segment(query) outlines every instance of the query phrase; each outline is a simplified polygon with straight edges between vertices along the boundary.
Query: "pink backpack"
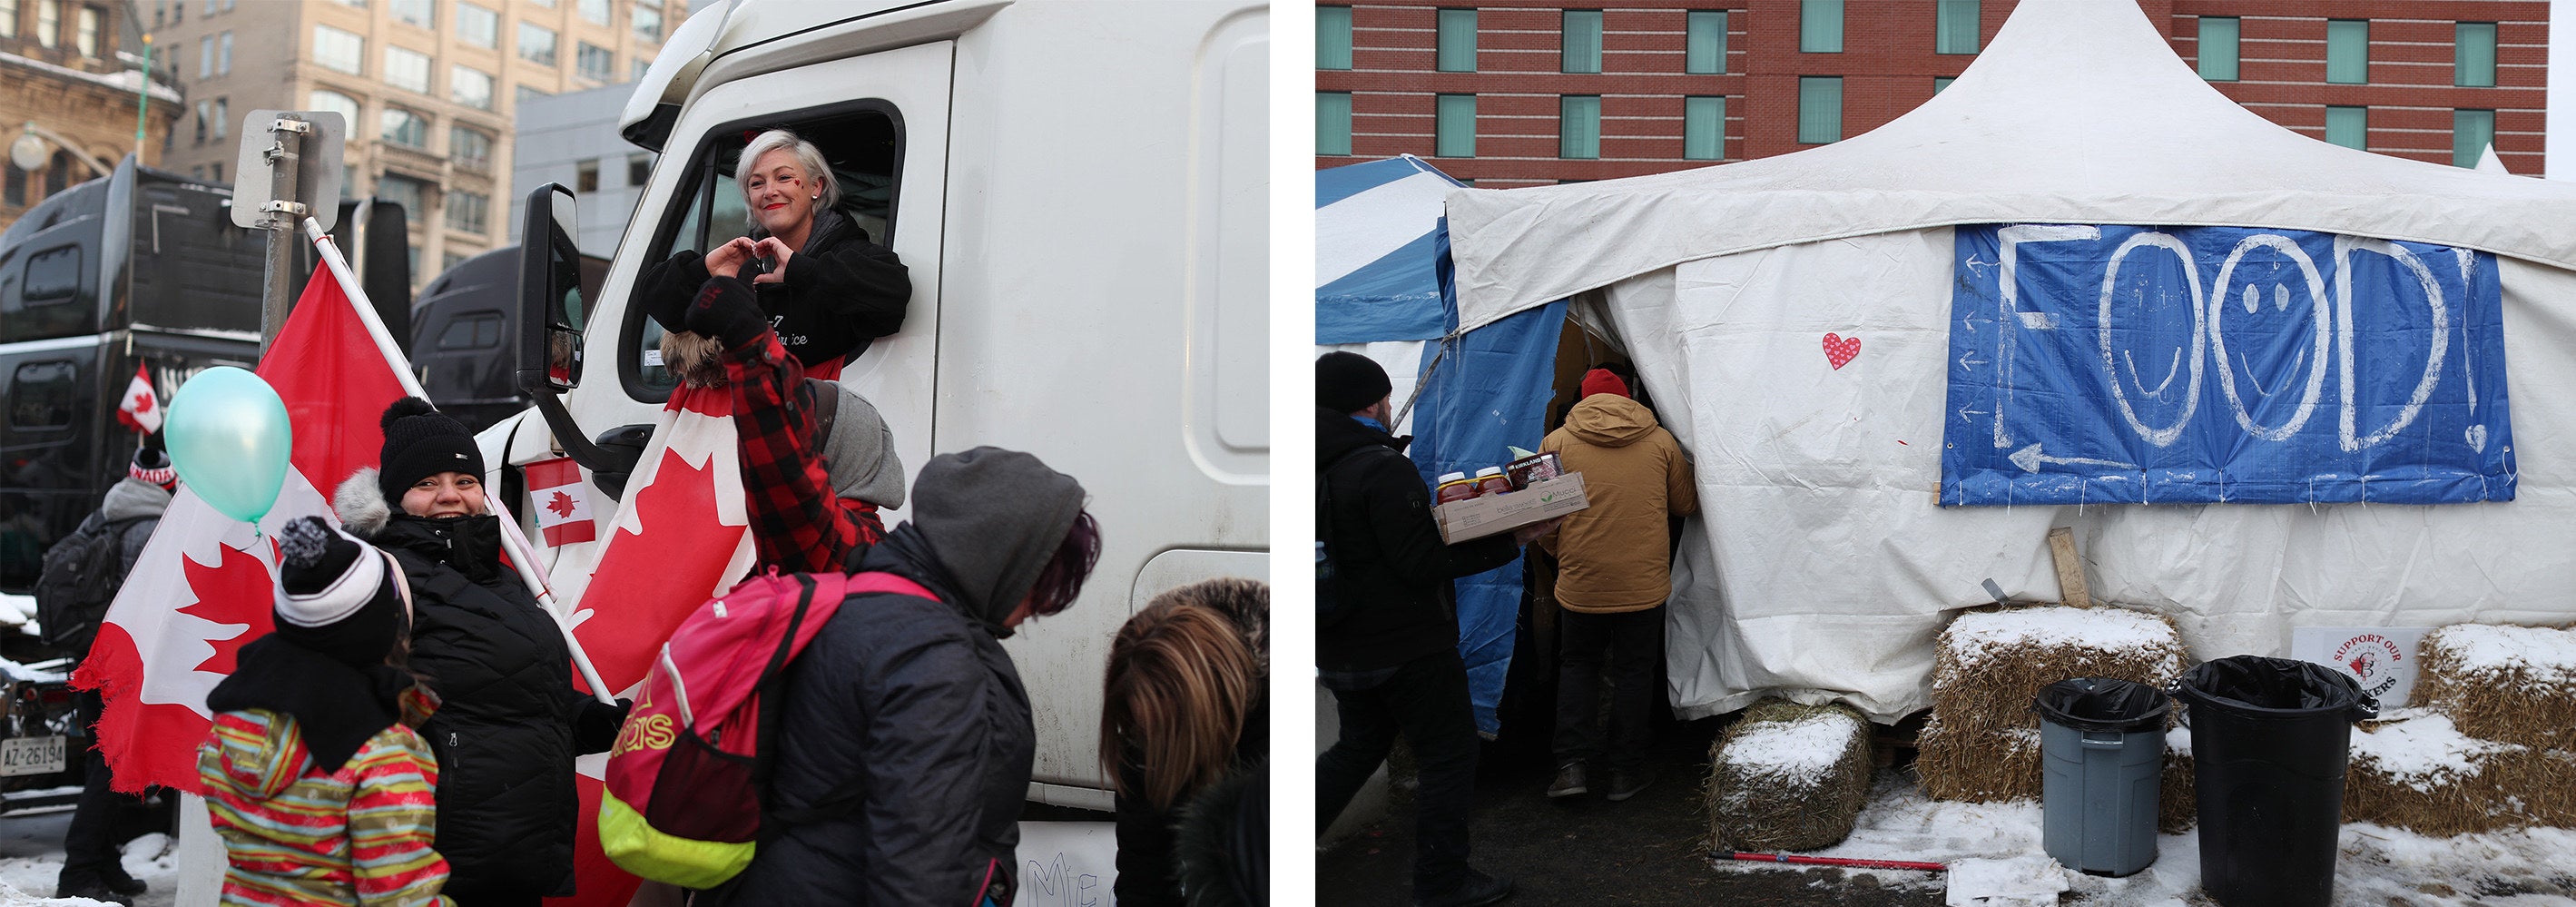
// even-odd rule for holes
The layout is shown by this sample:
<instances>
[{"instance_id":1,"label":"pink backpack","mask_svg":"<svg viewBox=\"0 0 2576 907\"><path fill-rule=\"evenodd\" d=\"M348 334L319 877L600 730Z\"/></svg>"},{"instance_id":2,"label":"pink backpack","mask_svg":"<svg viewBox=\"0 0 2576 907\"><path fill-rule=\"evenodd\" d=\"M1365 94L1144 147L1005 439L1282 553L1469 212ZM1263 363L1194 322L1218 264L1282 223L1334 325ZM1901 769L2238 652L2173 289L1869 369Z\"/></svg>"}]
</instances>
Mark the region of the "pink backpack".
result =
<instances>
[{"instance_id":1,"label":"pink backpack","mask_svg":"<svg viewBox=\"0 0 2576 907\"><path fill-rule=\"evenodd\" d=\"M750 863L762 831L764 794L775 749L773 739L785 669L851 594L887 592L937 599L918 584L889 573L780 575L774 571L749 579L698 609L678 627L648 674L609 757L597 826L604 851L622 868L640 877L693 889L711 888L735 876Z\"/></svg>"}]
</instances>

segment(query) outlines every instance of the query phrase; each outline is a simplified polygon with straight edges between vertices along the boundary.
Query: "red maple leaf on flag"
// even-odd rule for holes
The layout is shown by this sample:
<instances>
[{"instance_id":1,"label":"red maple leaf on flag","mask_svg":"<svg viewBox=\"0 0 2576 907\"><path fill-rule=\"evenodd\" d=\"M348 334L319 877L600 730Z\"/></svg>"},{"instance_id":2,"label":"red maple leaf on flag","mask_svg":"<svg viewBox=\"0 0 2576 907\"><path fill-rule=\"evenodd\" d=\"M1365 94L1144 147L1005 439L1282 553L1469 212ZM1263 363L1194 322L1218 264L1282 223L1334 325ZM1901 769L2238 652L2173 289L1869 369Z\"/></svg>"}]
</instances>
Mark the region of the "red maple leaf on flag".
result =
<instances>
[{"instance_id":1,"label":"red maple leaf on flag","mask_svg":"<svg viewBox=\"0 0 2576 907\"><path fill-rule=\"evenodd\" d=\"M708 552L732 552L747 527L716 524L664 525L653 520L659 514L666 519L716 513L713 464L693 468L678 452L666 449L652 482L635 492L634 511L644 522L641 531L618 527L583 597L585 602L619 602L616 621L585 623L577 633L603 681L616 691L640 681L672 628L704 602L704 593L672 595L669 590L713 590L725 577L727 558L706 556Z\"/></svg>"},{"instance_id":2,"label":"red maple leaf on flag","mask_svg":"<svg viewBox=\"0 0 2576 907\"><path fill-rule=\"evenodd\" d=\"M221 563L210 568L185 557L182 562L189 587L197 593L198 601L176 611L219 625L247 625L229 637L206 639L215 651L194 669L228 676L235 669L238 649L273 630L273 583L266 565L252 555L226 546L221 549Z\"/></svg>"},{"instance_id":3,"label":"red maple leaf on flag","mask_svg":"<svg viewBox=\"0 0 2576 907\"><path fill-rule=\"evenodd\" d=\"M546 509L555 513L560 517L569 518L575 509L574 501L564 492L556 489L546 505Z\"/></svg>"},{"instance_id":4,"label":"red maple leaf on flag","mask_svg":"<svg viewBox=\"0 0 2576 907\"><path fill-rule=\"evenodd\" d=\"M156 407L156 402L151 394L138 392L134 396L130 406L136 413L148 413Z\"/></svg>"}]
</instances>

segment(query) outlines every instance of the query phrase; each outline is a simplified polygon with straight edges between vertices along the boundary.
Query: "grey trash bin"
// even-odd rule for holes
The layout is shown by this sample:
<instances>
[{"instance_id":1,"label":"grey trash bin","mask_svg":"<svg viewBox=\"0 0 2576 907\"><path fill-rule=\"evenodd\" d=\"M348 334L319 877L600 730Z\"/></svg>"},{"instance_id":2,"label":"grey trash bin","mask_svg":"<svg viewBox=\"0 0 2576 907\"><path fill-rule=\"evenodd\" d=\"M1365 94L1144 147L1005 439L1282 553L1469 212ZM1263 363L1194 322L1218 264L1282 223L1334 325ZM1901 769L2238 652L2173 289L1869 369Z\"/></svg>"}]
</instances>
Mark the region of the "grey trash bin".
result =
<instances>
[{"instance_id":1,"label":"grey trash bin","mask_svg":"<svg viewBox=\"0 0 2576 907\"><path fill-rule=\"evenodd\" d=\"M2091 874L2119 877L2134 874L2154 862L2165 722L2172 704L2162 692L2142 684L2114 679L2083 678L2061 681L2044 688L2034 704L2042 716L2044 850L2066 867Z\"/></svg>"}]
</instances>

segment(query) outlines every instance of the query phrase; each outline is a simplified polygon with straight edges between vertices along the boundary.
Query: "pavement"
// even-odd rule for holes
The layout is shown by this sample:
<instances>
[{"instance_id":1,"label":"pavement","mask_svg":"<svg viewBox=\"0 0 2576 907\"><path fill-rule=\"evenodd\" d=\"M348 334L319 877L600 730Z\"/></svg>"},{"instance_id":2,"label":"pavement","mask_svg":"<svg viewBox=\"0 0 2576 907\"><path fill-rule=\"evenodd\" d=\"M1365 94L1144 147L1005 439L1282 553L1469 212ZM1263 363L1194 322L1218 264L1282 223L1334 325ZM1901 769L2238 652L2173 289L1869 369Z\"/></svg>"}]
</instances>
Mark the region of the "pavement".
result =
<instances>
[{"instance_id":1,"label":"pavement","mask_svg":"<svg viewBox=\"0 0 2576 907\"><path fill-rule=\"evenodd\" d=\"M1488 873L1514 878L1516 891L1506 904L1582 907L1649 904L1755 904L1800 907L1855 904L1940 907L1945 899L1938 878L1926 872L1923 886L1891 885L1870 874L1847 875L1839 869L1713 868L1707 856L1708 825L1703 796L1710 745L1729 717L1662 724L1646 761L1656 777L1651 786L1627 802L1610 803L1598 793L1552 801L1543 794L1555 771L1542 739L1510 733L1486 746L1480 763L1471 833L1472 863ZM1408 786L1398 783L1386 817L1317 855L1316 903L1356 907L1398 907L1409 904L1413 805ZM1545 722L1524 719L1522 727Z\"/></svg>"}]
</instances>

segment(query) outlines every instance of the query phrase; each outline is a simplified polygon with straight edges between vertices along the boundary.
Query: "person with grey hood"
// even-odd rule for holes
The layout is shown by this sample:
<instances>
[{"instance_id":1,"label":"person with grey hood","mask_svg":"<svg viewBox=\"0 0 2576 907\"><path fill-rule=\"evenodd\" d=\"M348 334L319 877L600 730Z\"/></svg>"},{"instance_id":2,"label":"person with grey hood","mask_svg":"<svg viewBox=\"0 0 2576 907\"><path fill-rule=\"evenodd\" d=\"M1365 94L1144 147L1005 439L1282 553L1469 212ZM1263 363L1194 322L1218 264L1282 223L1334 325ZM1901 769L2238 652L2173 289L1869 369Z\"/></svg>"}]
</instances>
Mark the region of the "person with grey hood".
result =
<instances>
[{"instance_id":1,"label":"person with grey hood","mask_svg":"<svg viewBox=\"0 0 2576 907\"><path fill-rule=\"evenodd\" d=\"M91 569L113 571L113 576L91 577L106 594L84 604L77 615L53 614L44 618L46 636L77 659L85 658L116 588L121 587L170 504L179 480L157 434L148 435L130 464L127 476L108 489L100 510L90 515L63 544L79 544L96 536L113 545L116 562L93 564ZM79 690L74 697L76 719L81 730L84 787L66 831L64 865L58 876L56 897L86 897L112 904L145 892L149 886L123 870L117 845L121 826L132 826L147 811L134 795L115 793L111 788L112 776L90 730L97 723L104 702L98 690ZM53 583L40 579L40 593ZM130 827L120 836L133 836Z\"/></svg>"},{"instance_id":2,"label":"person with grey hood","mask_svg":"<svg viewBox=\"0 0 2576 907\"><path fill-rule=\"evenodd\" d=\"M1079 483L1025 453L981 447L931 459L913 485L912 515L866 555L862 571L888 573L918 586L917 594L874 592L851 595L786 670L777 759L770 783L763 840L743 872L692 904L755 907L788 904L899 905L1008 905L1016 888L1018 822L1032 772L1035 736L1029 699L1001 640L1031 617L1051 615L1071 604L1098 559L1101 535Z\"/></svg>"},{"instance_id":3,"label":"person with grey hood","mask_svg":"<svg viewBox=\"0 0 2576 907\"><path fill-rule=\"evenodd\" d=\"M878 509L901 507L905 499L903 467L895 451L891 432L870 402L837 383L803 377L803 368L759 309L750 286L729 276L712 277L685 314L690 330L720 340L727 383L731 392L751 528L758 560L755 572L773 568L785 573L853 569L886 533Z\"/></svg>"}]
</instances>

